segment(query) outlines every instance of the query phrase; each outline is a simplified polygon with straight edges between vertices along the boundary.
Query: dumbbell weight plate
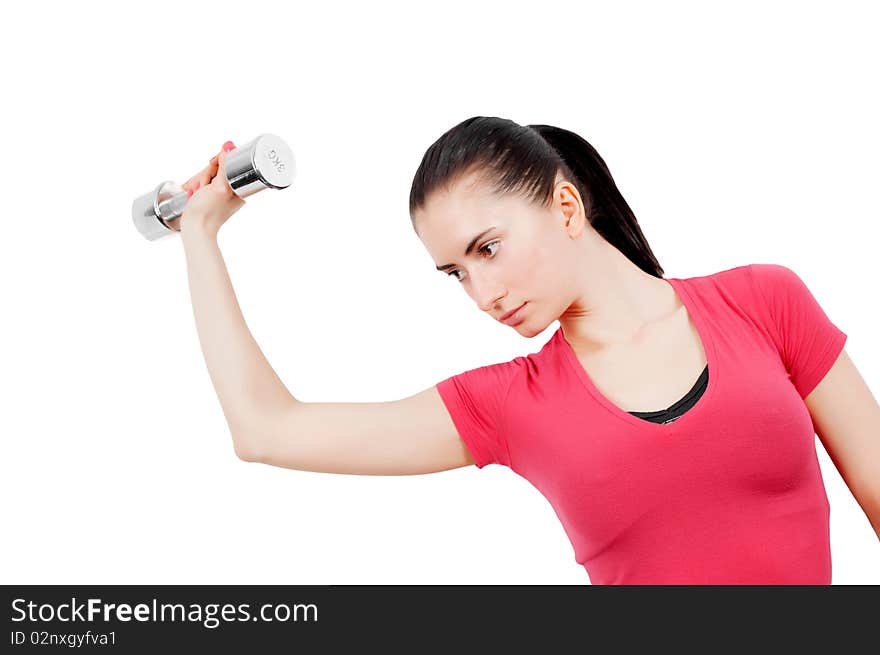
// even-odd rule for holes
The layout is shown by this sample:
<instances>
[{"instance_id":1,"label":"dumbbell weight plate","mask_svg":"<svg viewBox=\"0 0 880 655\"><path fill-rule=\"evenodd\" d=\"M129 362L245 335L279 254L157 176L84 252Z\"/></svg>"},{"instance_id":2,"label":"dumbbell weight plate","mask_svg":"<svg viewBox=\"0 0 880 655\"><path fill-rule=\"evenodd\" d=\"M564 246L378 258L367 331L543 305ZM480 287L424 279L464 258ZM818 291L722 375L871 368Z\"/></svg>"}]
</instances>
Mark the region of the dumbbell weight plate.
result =
<instances>
[{"instance_id":1,"label":"dumbbell weight plate","mask_svg":"<svg viewBox=\"0 0 880 655\"><path fill-rule=\"evenodd\" d=\"M239 197L244 198L257 191L267 188L282 189L290 186L295 176L295 158L289 146L278 136L266 133L228 153L225 160L226 176L232 189Z\"/></svg>"}]
</instances>

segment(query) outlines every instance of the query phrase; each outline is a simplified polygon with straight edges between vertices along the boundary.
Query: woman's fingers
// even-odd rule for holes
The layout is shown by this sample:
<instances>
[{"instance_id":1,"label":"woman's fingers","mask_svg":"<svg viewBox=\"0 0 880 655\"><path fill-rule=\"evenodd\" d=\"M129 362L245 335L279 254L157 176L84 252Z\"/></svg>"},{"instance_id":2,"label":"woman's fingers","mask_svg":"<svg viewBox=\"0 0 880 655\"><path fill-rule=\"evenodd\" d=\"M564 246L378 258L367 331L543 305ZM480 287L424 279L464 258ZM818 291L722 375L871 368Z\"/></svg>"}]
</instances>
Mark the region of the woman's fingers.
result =
<instances>
[{"instance_id":1,"label":"woman's fingers","mask_svg":"<svg viewBox=\"0 0 880 655\"><path fill-rule=\"evenodd\" d=\"M232 142L226 142L219 152L210 159L207 166L187 180L181 187L185 190L195 192L199 188L208 184L217 174L219 166L219 158L220 152L228 151Z\"/></svg>"},{"instance_id":2,"label":"woman's fingers","mask_svg":"<svg viewBox=\"0 0 880 655\"><path fill-rule=\"evenodd\" d=\"M232 192L230 184L226 176L226 160L230 152L234 150L236 147L232 141L228 141L224 143L219 156L219 170L222 175L222 178L220 182L221 186L224 187L227 192Z\"/></svg>"},{"instance_id":3,"label":"woman's fingers","mask_svg":"<svg viewBox=\"0 0 880 655\"><path fill-rule=\"evenodd\" d=\"M211 165L209 165L188 179L182 186L186 190L195 190L199 186L204 183L205 177L210 173Z\"/></svg>"},{"instance_id":4,"label":"woman's fingers","mask_svg":"<svg viewBox=\"0 0 880 655\"><path fill-rule=\"evenodd\" d=\"M185 190L193 189L194 191L200 186L210 183L210 180L216 175L218 167L216 157L211 160L206 167L190 178L182 185Z\"/></svg>"}]
</instances>

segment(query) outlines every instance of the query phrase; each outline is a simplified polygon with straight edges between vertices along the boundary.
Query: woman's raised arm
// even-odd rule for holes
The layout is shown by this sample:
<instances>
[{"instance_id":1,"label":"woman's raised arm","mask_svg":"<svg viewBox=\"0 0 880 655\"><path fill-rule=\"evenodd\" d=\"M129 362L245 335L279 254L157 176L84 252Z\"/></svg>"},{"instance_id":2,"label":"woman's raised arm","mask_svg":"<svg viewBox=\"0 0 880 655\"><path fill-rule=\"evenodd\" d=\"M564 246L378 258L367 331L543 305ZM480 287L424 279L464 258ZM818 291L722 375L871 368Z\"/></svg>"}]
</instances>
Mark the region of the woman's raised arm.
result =
<instances>
[{"instance_id":1,"label":"woman's raised arm","mask_svg":"<svg viewBox=\"0 0 880 655\"><path fill-rule=\"evenodd\" d=\"M435 386L402 400L374 403L303 403L292 396L269 364L249 330L240 309L216 238L221 225L244 204L229 187L224 174L225 150L209 162L209 166L188 180L184 187L195 191L181 219L181 238L185 249L191 298L198 335L207 367L232 436L235 452L241 459L296 469L325 472L384 475L428 473L467 465L473 462Z\"/></svg>"},{"instance_id":2,"label":"woman's raised arm","mask_svg":"<svg viewBox=\"0 0 880 655\"><path fill-rule=\"evenodd\" d=\"M281 411L266 414L252 424L253 433L241 435L241 443L249 444L249 450L238 455L243 459L293 469L321 472L374 475L403 475L432 473L464 466L474 463L446 409L436 387L432 386L412 396L394 401L363 403L291 402Z\"/></svg>"}]
</instances>

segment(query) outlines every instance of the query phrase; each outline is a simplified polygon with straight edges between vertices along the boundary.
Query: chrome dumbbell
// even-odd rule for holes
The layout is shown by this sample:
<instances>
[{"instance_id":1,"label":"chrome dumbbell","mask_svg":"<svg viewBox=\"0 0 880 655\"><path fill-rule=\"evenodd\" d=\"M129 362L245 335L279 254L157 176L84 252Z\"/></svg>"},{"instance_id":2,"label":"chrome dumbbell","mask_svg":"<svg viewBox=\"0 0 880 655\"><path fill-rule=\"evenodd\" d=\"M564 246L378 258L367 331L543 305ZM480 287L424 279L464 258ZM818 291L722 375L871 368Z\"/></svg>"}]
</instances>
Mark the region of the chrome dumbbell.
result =
<instances>
[{"instance_id":1,"label":"chrome dumbbell","mask_svg":"<svg viewBox=\"0 0 880 655\"><path fill-rule=\"evenodd\" d=\"M296 173L294 155L289 146L279 137L265 132L253 140L228 152L225 159L225 173L231 188L242 199L266 188L283 189L291 185ZM186 191L178 184L169 180L161 183L150 192L134 199L132 206L132 219L139 232L149 240L156 240L179 231L179 221L188 199Z\"/></svg>"}]
</instances>

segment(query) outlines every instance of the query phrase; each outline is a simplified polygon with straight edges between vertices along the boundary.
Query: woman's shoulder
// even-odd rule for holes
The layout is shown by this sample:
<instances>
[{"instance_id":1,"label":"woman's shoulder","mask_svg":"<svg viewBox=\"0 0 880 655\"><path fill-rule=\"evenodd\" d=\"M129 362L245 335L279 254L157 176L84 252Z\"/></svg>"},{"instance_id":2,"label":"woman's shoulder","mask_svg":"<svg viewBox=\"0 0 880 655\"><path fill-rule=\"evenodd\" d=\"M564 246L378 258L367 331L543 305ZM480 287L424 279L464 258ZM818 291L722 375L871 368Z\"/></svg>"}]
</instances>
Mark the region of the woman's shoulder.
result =
<instances>
[{"instance_id":1,"label":"woman's shoulder","mask_svg":"<svg viewBox=\"0 0 880 655\"><path fill-rule=\"evenodd\" d=\"M673 279L680 280L691 294L699 297L703 302L710 303L720 301L736 299L748 303L754 295L753 270L754 264L741 264L712 272Z\"/></svg>"},{"instance_id":2,"label":"woman's shoulder","mask_svg":"<svg viewBox=\"0 0 880 655\"><path fill-rule=\"evenodd\" d=\"M799 282L798 274L790 268L782 264L774 263L755 262L730 267L706 274L682 278L686 282L698 288L722 288L728 291L755 294L759 296L769 290Z\"/></svg>"}]
</instances>

